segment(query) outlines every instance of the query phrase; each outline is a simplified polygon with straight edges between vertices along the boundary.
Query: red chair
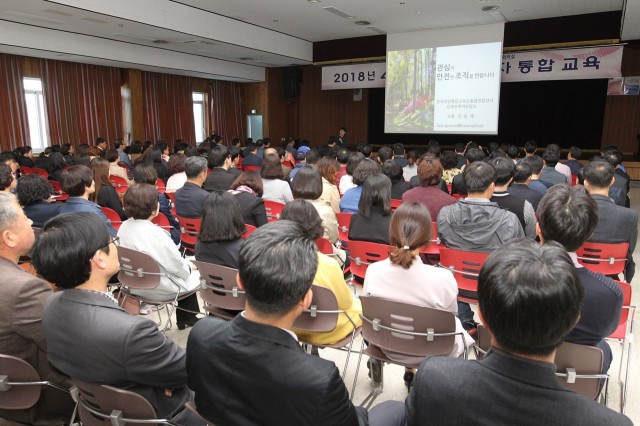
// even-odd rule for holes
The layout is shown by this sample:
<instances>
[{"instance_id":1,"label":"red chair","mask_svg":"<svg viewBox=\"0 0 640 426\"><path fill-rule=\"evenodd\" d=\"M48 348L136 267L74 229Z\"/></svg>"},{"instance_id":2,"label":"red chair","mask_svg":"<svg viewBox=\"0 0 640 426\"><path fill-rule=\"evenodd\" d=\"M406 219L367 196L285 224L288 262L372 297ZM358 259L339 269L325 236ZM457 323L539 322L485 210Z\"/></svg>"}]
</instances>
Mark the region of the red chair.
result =
<instances>
[{"instance_id":1,"label":"red chair","mask_svg":"<svg viewBox=\"0 0 640 426\"><path fill-rule=\"evenodd\" d=\"M243 164L242 169L244 172L249 171L257 171L259 172L261 168L261 166L248 165L244 165Z\"/></svg>"},{"instance_id":2,"label":"red chair","mask_svg":"<svg viewBox=\"0 0 640 426\"><path fill-rule=\"evenodd\" d=\"M159 193L164 194L166 190L166 186L163 180L159 178L157 178L156 184L157 190Z\"/></svg>"},{"instance_id":3,"label":"red chair","mask_svg":"<svg viewBox=\"0 0 640 426\"><path fill-rule=\"evenodd\" d=\"M574 186L578 184L578 176L576 175L571 175L571 186Z\"/></svg>"},{"instance_id":4,"label":"red chair","mask_svg":"<svg viewBox=\"0 0 640 426\"><path fill-rule=\"evenodd\" d=\"M446 184L447 189L449 194L453 193L452 192L452 184Z\"/></svg>"},{"instance_id":5,"label":"red chair","mask_svg":"<svg viewBox=\"0 0 640 426\"><path fill-rule=\"evenodd\" d=\"M319 252L329 256L333 256L333 246L331 242L327 239L323 237L321 237L315 240L315 241Z\"/></svg>"},{"instance_id":6,"label":"red chair","mask_svg":"<svg viewBox=\"0 0 640 426\"><path fill-rule=\"evenodd\" d=\"M157 215L150 221L165 230L169 232L171 231L171 225L166 215L158 211L158 215Z\"/></svg>"},{"instance_id":7,"label":"red chair","mask_svg":"<svg viewBox=\"0 0 640 426\"><path fill-rule=\"evenodd\" d=\"M164 192L165 196L169 199L172 205L175 206L175 192Z\"/></svg>"},{"instance_id":8,"label":"red chair","mask_svg":"<svg viewBox=\"0 0 640 426\"><path fill-rule=\"evenodd\" d=\"M347 241L349 233L350 223L352 215L351 213L344 213L340 212L336 213L336 217L338 225L339 235L339 239L342 241Z\"/></svg>"},{"instance_id":9,"label":"red chair","mask_svg":"<svg viewBox=\"0 0 640 426\"><path fill-rule=\"evenodd\" d=\"M245 239L254 232L257 228L258 227L249 224L245 224L246 231L245 232L241 237L243 239Z\"/></svg>"},{"instance_id":10,"label":"red chair","mask_svg":"<svg viewBox=\"0 0 640 426\"><path fill-rule=\"evenodd\" d=\"M465 197L464 195L460 194L459 194L455 193L457 194L451 194L453 198L455 198L457 200L464 199Z\"/></svg>"},{"instance_id":11,"label":"red chair","mask_svg":"<svg viewBox=\"0 0 640 426\"><path fill-rule=\"evenodd\" d=\"M32 168L25 166L20 166L19 169L22 175L34 174L32 173L34 173Z\"/></svg>"},{"instance_id":12,"label":"red chair","mask_svg":"<svg viewBox=\"0 0 640 426\"><path fill-rule=\"evenodd\" d=\"M617 275L624 272L627 259L628 247L628 243L615 243L613 244L605 243L585 242L576 252L579 263L591 271L595 272L599 272L605 275Z\"/></svg>"},{"instance_id":13,"label":"red chair","mask_svg":"<svg viewBox=\"0 0 640 426\"><path fill-rule=\"evenodd\" d=\"M101 209L113 227L117 230L119 229L122 222L120 217L113 209L106 207L101 207Z\"/></svg>"},{"instance_id":14,"label":"red chair","mask_svg":"<svg viewBox=\"0 0 640 426\"><path fill-rule=\"evenodd\" d=\"M392 212L396 212L395 211L403 202L402 200L396 199L391 199L391 208Z\"/></svg>"},{"instance_id":15,"label":"red chair","mask_svg":"<svg viewBox=\"0 0 640 426\"><path fill-rule=\"evenodd\" d=\"M287 160L288 161L283 161L283 165L292 169L295 167L292 162Z\"/></svg>"},{"instance_id":16,"label":"red chair","mask_svg":"<svg viewBox=\"0 0 640 426\"><path fill-rule=\"evenodd\" d=\"M365 277L367 268L371 264L388 258L392 246L388 245L362 241L349 240L347 241L349 252L349 256L351 260L350 267L352 274L363 279Z\"/></svg>"},{"instance_id":17,"label":"red chair","mask_svg":"<svg viewBox=\"0 0 640 426\"><path fill-rule=\"evenodd\" d=\"M432 221L432 237L431 242L428 247L423 247L420 252L425 254L434 255L440 255L441 242L438 237L437 230L437 223Z\"/></svg>"},{"instance_id":18,"label":"red chair","mask_svg":"<svg viewBox=\"0 0 640 426\"><path fill-rule=\"evenodd\" d=\"M65 201L69 198L68 194L63 191L59 182L50 180L49 182L50 182L53 188L54 192L53 197L54 197L56 201Z\"/></svg>"},{"instance_id":19,"label":"red chair","mask_svg":"<svg viewBox=\"0 0 640 426\"><path fill-rule=\"evenodd\" d=\"M268 221L269 222L273 222L279 220L281 216L282 211L286 205L281 203L269 200L264 200L264 205Z\"/></svg>"},{"instance_id":20,"label":"red chair","mask_svg":"<svg viewBox=\"0 0 640 426\"><path fill-rule=\"evenodd\" d=\"M440 247L440 259L439 266L449 269L453 273L458 285L459 293L458 300L473 303L477 303L477 293L478 277L481 267L488 257L490 253L473 252L453 249L445 247Z\"/></svg>"},{"instance_id":21,"label":"red chair","mask_svg":"<svg viewBox=\"0 0 640 426\"><path fill-rule=\"evenodd\" d=\"M118 193L126 193L128 189L128 185L126 180L123 178L119 176L114 175L110 175L109 178L110 181Z\"/></svg>"},{"instance_id":22,"label":"red chair","mask_svg":"<svg viewBox=\"0 0 640 426\"><path fill-rule=\"evenodd\" d=\"M632 295L632 289L631 284L624 282L616 281L622 290L623 296L623 304L619 324L617 328L611 335L606 338L608 340L614 340L620 343L622 352L620 358L620 364L618 372L618 379L622 387L621 412L624 413L626 402L627 389L631 356L633 337L633 324L635 312L635 306L631 305ZM623 362L625 355L624 347L627 343L626 360L625 380L621 382Z\"/></svg>"},{"instance_id":23,"label":"red chair","mask_svg":"<svg viewBox=\"0 0 640 426\"><path fill-rule=\"evenodd\" d=\"M33 174L37 174L42 176L46 179L48 179L49 174L48 173L46 170L39 168L35 167L31 169Z\"/></svg>"},{"instance_id":24,"label":"red chair","mask_svg":"<svg viewBox=\"0 0 640 426\"><path fill-rule=\"evenodd\" d=\"M176 216L181 228L181 233L180 237L182 246L184 251L192 253L194 251L197 241L201 225L201 218L187 218L179 216Z\"/></svg>"}]
</instances>

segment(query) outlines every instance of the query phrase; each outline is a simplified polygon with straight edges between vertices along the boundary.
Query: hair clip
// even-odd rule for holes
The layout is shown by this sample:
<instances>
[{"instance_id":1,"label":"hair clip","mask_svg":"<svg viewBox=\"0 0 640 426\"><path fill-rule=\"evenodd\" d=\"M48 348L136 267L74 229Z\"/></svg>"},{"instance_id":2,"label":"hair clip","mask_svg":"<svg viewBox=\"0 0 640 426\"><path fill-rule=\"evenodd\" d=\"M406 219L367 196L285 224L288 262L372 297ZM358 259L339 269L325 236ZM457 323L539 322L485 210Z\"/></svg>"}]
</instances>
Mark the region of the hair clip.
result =
<instances>
[{"instance_id":1,"label":"hair clip","mask_svg":"<svg viewBox=\"0 0 640 426\"><path fill-rule=\"evenodd\" d=\"M410 250L410 247L405 245L406 246L401 247L405 250Z\"/></svg>"}]
</instances>

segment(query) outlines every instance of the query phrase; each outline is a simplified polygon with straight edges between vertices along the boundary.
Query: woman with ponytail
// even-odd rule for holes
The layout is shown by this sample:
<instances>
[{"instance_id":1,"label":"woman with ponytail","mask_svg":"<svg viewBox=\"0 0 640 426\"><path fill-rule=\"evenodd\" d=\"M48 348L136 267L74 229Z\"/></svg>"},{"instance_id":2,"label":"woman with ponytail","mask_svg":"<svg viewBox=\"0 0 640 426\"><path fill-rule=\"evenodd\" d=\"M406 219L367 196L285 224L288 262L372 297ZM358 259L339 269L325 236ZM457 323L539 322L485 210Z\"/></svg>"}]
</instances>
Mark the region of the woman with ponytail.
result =
<instances>
[{"instance_id":1,"label":"woman with ponytail","mask_svg":"<svg viewBox=\"0 0 640 426\"><path fill-rule=\"evenodd\" d=\"M432 238L431 216L427 208L422 203L408 202L401 205L392 216L389 231L390 244L394 247L388 259L373 264L368 267L364 282L364 294L415 305L457 313L457 284L452 273L447 269L423 264L419 254L421 248L428 246ZM461 337L457 336L454 349L449 356L461 356L464 351L464 343ZM412 363L421 360L392 353L385 353L390 359ZM456 332L463 332L467 347L475 342L464 330L458 318L456 316ZM407 369L404 377L406 386L410 388L414 374L412 369Z\"/></svg>"}]
</instances>

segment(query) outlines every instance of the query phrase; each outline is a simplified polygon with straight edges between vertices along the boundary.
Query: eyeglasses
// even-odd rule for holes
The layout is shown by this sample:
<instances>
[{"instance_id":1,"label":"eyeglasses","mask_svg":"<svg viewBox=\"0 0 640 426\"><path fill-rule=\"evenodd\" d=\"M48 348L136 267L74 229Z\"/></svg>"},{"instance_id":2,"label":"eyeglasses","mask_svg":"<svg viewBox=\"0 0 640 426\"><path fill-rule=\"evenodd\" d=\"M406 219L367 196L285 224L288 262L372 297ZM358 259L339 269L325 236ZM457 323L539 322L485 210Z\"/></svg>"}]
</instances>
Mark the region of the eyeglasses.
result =
<instances>
[{"instance_id":1,"label":"eyeglasses","mask_svg":"<svg viewBox=\"0 0 640 426\"><path fill-rule=\"evenodd\" d=\"M110 240L110 243L112 243L117 247L121 246L120 245L120 237L115 237Z\"/></svg>"}]
</instances>

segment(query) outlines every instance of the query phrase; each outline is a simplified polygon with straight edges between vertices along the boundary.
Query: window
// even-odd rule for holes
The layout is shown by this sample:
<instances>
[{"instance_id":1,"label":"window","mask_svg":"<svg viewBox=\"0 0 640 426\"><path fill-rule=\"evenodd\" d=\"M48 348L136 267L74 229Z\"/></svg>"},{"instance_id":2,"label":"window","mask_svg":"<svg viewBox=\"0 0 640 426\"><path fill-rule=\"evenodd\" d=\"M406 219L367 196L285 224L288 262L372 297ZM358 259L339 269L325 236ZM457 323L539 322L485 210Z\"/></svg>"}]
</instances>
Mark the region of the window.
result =
<instances>
[{"instance_id":1,"label":"window","mask_svg":"<svg viewBox=\"0 0 640 426\"><path fill-rule=\"evenodd\" d=\"M195 129L196 142L199 143L204 141L206 136L205 135L205 97L204 93L192 92Z\"/></svg>"},{"instance_id":2,"label":"window","mask_svg":"<svg viewBox=\"0 0 640 426\"><path fill-rule=\"evenodd\" d=\"M34 151L43 151L48 145L48 135L44 105L42 86L41 80L36 78L23 78L23 83L30 133L31 146Z\"/></svg>"}]
</instances>

